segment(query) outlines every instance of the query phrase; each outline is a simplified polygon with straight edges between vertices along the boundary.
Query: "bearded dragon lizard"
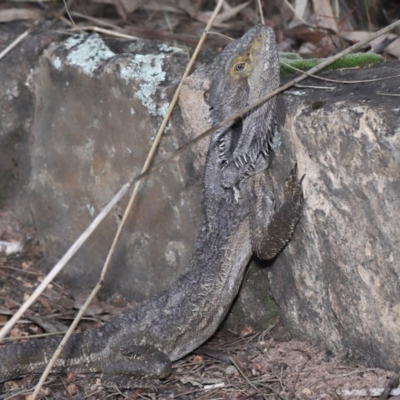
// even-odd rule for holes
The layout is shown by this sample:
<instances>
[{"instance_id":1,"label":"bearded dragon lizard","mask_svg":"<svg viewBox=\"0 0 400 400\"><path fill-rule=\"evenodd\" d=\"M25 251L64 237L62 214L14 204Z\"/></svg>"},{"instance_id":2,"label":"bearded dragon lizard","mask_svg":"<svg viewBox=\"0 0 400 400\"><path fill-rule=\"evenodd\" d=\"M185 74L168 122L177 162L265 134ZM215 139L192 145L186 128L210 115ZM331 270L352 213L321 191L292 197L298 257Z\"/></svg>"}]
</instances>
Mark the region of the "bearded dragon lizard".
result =
<instances>
[{"instance_id":1,"label":"bearded dragon lizard","mask_svg":"<svg viewBox=\"0 0 400 400\"><path fill-rule=\"evenodd\" d=\"M205 342L217 329L238 292L248 262L254 251L260 258L272 258L283 248L290 238L301 215L303 199L301 184L294 169L285 184L283 205L275 212L272 189L265 170L268 166L268 148L274 132L276 100L271 99L233 123L218 130L212 135L206 162L204 181L205 220L199 230L191 262L186 272L172 287L136 309L106 323L101 327L74 334L68 342L53 369L55 373L74 371L78 373L101 372L103 384L114 385L120 388L152 388L162 379L170 375L172 362L183 357ZM259 24L223 50L216 65L209 95L210 115L213 123L217 124L279 86L279 62L273 29ZM61 338L56 337L0 347L0 381L5 381L22 375L42 372L59 343Z\"/></svg>"}]
</instances>

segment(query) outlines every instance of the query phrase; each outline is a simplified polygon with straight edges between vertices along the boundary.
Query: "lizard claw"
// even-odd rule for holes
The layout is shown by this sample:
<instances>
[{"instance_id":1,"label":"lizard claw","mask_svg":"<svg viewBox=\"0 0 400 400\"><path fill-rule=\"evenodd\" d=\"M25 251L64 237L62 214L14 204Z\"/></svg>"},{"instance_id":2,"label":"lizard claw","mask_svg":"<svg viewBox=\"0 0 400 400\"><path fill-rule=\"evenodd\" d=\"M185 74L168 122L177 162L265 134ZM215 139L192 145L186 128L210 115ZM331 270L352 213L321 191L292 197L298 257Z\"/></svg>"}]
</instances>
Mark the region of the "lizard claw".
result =
<instances>
[{"instance_id":1,"label":"lizard claw","mask_svg":"<svg viewBox=\"0 0 400 400\"><path fill-rule=\"evenodd\" d=\"M294 205L302 205L304 202L304 197L302 187L302 183L304 179L305 174L298 180L297 173L297 162L291 170L289 176L286 180L284 190L284 194L285 202L290 202Z\"/></svg>"},{"instance_id":2,"label":"lizard claw","mask_svg":"<svg viewBox=\"0 0 400 400\"><path fill-rule=\"evenodd\" d=\"M290 174L291 177L297 174L297 162L293 165L295 166L291 169Z\"/></svg>"}]
</instances>

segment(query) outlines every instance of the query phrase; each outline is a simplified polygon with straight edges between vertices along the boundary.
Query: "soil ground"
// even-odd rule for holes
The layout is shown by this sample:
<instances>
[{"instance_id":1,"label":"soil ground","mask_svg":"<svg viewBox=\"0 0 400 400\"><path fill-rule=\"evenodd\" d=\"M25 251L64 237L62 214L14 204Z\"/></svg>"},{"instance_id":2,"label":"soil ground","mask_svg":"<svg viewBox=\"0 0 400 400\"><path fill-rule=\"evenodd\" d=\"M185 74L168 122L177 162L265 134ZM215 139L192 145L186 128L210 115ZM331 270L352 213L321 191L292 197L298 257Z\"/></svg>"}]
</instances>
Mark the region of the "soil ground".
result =
<instances>
[{"instance_id":1,"label":"soil ground","mask_svg":"<svg viewBox=\"0 0 400 400\"><path fill-rule=\"evenodd\" d=\"M160 384L157 395L141 389L121 393L102 386L99 374L74 374L51 376L42 390L42 399L179 399L183 400L196 399L297 399L305 400L374 399L369 390L387 387L395 373L374 368L366 368L349 361L348 354L336 355L292 337L285 327L278 322L262 333L254 333L249 330L237 335L230 332L219 332L212 338L195 354L191 354L174 364L171 376ZM42 281L44 276L39 269L42 252L38 242L35 238L26 245L23 253L8 256L0 255L0 327L6 322ZM34 305L11 331L11 338L23 337L51 332L60 332L65 330L86 298L87 293L73 293L57 283L52 283ZM98 326L117 314L129 308L128 303L116 295L109 303L94 302L79 326L80 330ZM4 383L0 388L0 399L28 400L39 376L28 376L21 379ZM2 211L0 215L0 240L10 242L21 240L31 234L21 231L10 213Z\"/></svg>"}]
</instances>

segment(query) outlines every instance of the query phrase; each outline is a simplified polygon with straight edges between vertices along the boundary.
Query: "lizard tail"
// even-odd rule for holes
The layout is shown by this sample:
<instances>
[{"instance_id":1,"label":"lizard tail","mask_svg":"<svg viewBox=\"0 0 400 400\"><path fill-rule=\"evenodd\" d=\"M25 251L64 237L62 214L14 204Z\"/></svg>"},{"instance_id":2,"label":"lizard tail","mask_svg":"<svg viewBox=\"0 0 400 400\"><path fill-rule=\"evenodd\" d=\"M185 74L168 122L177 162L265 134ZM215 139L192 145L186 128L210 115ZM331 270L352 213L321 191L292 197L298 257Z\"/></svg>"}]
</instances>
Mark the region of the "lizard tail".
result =
<instances>
[{"instance_id":1,"label":"lizard tail","mask_svg":"<svg viewBox=\"0 0 400 400\"><path fill-rule=\"evenodd\" d=\"M21 343L6 345L0 347L0 382L16 378L26 374L35 374L42 373L62 340L62 336L56 336L44 339L36 339ZM101 371L103 364L103 360L107 361L107 345L109 336L104 334L104 326L99 328L73 334L65 346L53 368L51 373L59 373L71 371L78 372L97 372Z\"/></svg>"}]
</instances>

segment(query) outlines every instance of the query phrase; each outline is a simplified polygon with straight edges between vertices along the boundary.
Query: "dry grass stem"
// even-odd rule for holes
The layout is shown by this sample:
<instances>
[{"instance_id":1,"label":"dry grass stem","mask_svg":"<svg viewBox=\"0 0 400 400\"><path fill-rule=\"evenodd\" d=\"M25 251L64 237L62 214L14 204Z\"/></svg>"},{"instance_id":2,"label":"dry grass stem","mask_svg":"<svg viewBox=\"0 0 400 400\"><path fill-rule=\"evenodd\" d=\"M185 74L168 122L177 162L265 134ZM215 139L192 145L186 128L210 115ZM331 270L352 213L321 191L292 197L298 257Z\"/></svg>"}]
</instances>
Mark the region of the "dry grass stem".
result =
<instances>
[{"instance_id":1,"label":"dry grass stem","mask_svg":"<svg viewBox=\"0 0 400 400\"><path fill-rule=\"evenodd\" d=\"M304 18L300 15L299 15L297 11L290 2L289 0L282 0L284 4L288 7L301 22L307 26L311 26L308 22L304 20Z\"/></svg>"},{"instance_id":2,"label":"dry grass stem","mask_svg":"<svg viewBox=\"0 0 400 400\"><path fill-rule=\"evenodd\" d=\"M261 2L261 0L257 0L257 4L260 17L261 24L265 25L264 15L263 14L263 10Z\"/></svg>"},{"instance_id":3,"label":"dry grass stem","mask_svg":"<svg viewBox=\"0 0 400 400\"><path fill-rule=\"evenodd\" d=\"M89 31L96 32L100 33L119 38L131 40L139 40L139 38L135 36L130 35L119 32L113 31L108 29L102 28L95 26L89 26L85 27L79 28L80 31Z\"/></svg>"},{"instance_id":4,"label":"dry grass stem","mask_svg":"<svg viewBox=\"0 0 400 400\"><path fill-rule=\"evenodd\" d=\"M7 54L23 40L29 35L32 29L33 28L30 28L20 35L11 43L0 53L0 60Z\"/></svg>"},{"instance_id":5,"label":"dry grass stem","mask_svg":"<svg viewBox=\"0 0 400 400\"><path fill-rule=\"evenodd\" d=\"M71 15L89 21L90 21L96 24L107 27L112 28L118 31L123 31L123 29L119 27L119 26L107 21L101 20L103 19L92 17L72 10ZM71 25L75 26L74 30L85 30L86 27L76 26L78 25L70 23L72 24Z\"/></svg>"},{"instance_id":6,"label":"dry grass stem","mask_svg":"<svg viewBox=\"0 0 400 400\"><path fill-rule=\"evenodd\" d=\"M240 374L245 380L249 386L253 387L257 392L258 393L260 393L258 389L247 377L243 372L236 362L235 362L233 358L231 357L230 359L232 363Z\"/></svg>"},{"instance_id":7,"label":"dry grass stem","mask_svg":"<svg viewBox=\"0 0 400 400\"><path fill-rule=\"evenodd\" d=\"M74 26L76 26L76 24L73 19L70 13L69 9L69 5L66 0L63 0L64 5L66 13L67 13L69 19Z\"/></svg>"},{"instance_id":8,"label":"dry grass stem","mask_svg":"<svg viewBox=\"0 0 400 400\"><path fill-rule=\"evenodd\" d=\"M99 280L92 292L82 307L60 343L57 349L53 355L34 390L31 400L35 400L52 368L62 351L62 350L75 329L87 308L102 286L111 260L113 254L136 197L139 190L142 179L136 181L132 195L126 208L121 222L119 226L101 273ZM183 75L165 116L158 131L153 144L146 159L145 163L142 169L142 174L148 170L153 159L165 128L168 122L179 96L180 91L184 80L189 74L193 66L197 56L206 38L207 34L219 12L224 0L219 0L212 15Z\"/></svg>"}]
</instances>

